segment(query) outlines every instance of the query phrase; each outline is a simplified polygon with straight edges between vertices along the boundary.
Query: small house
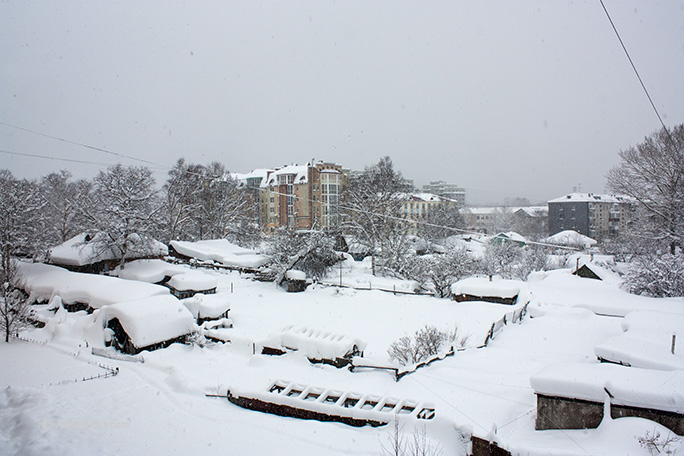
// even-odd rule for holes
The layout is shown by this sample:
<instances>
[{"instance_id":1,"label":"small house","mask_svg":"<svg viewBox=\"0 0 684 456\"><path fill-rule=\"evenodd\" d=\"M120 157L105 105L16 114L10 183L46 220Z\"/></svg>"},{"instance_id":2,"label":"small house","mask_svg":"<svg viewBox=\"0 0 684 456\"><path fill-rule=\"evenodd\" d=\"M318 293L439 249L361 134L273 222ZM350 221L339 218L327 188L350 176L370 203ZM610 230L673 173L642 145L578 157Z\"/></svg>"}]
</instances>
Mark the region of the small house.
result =
<instances>
[{"instance_id":1,"label":"small house","mask_svg":"<svg viewBox=\"0 0 684 456\"><path fill-rule=\"evenodd\" d=\"M503 232L498 234L491 238L489 242L492 244L502 245L506 243L510 243L520 247L525 246L528 241L525 237L515 232Z\"/></svg>"},{"instance_id":2,"label":"small house","mask_svg":"<svg viewBox=\"0 0 684 456\"><path fill-rule=\"evenodd\" d=\"M134 301L122 302L106 306L101 309L102 320L105 327L105 344L127 354L136 354L146 350L153 350L166 347L175 342L182 342L186 336L198 330L195 320L189 310L183 306L179 300L169 295L162 295Z\"/></svg>"}]
</instances>

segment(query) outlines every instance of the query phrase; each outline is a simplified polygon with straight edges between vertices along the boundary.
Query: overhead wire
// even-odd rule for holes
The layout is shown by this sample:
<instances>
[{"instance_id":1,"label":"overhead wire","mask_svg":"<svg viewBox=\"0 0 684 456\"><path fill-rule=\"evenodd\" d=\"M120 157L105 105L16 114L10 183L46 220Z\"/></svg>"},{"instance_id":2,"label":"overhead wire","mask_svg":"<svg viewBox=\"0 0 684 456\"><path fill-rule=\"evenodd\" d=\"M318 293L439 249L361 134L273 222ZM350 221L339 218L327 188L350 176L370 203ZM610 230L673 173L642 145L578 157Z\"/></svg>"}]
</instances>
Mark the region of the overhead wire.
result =
<instances>
[{"instance_id":1,"label":"overhead wire","mask_svg":"<svg viewBox=\"0 0 684 456\"><path fill-rule=\"evenodd\" d=\"M616 26L605 5L603 0L599 0L602 7L611 25L614 32L617 37L624 52L627 57L632 68L639 81L639 82L651 105L659 121L670 140L675 147L678 147L674 139L671 135L662 118L654 102L641 77L632 58L629 53L618 31Z\"/></svg>"},{"instance_id":2,"label":"overhead wire","mask_svg":"<svg viewBox=\"0 0 684 456\"><path fill-rule=\"evenodd\" d=\"M56 161L60 161L72 163L88 164L102 166L108 166L112 164L107 163L82 160L59 157L48 156L44 155L27 153L23 153L0 149L0 153L10 155L27 157L38 158L46 159Z\"/></svg>"}]
</instances>

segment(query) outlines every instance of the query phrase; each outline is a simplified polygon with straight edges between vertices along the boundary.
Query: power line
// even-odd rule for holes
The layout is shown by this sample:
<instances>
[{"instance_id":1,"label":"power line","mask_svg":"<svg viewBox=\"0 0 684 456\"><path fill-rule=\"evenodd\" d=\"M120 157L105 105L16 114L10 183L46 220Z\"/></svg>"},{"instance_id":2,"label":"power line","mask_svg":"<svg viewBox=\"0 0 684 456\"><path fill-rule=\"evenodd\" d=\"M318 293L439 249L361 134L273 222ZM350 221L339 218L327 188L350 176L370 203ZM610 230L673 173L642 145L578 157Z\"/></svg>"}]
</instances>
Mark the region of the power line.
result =
<instances>
[{"instance_id":1,"label":"power line","mask_svg":"<svg viewBox=\"0 0 684 456\"><path fill-rule=\"evenodd\" d=\"M74 141L60 137L48 134L0 121L0 124L12 128L22 131L41 136L62 142L82 147L115 156L132 160L156 166L163 166L153 162L143 159L115 152L102 148Z\"/></svg>"},{"instance_id":2,"label":"power line","mask_svg":"<svg viewBox=\"0 0 684 456\"><path fill-rule=\"evenodd\" d=\"M668 129L665 125L662 118L647 89L631 57L615 25L603 1L604 0L599 0L604 11L620 43L622 48L630 63L630 64L640 83L642 88L646 95L651 105L668 137L674 146L677 147L677 143L675 142Z\"/></svg>"},{"instance_id":3,"label":"power line","mask_svg":"<svg viewBox=\"0 0 684 456\"><path fill-rule=\"evenodd\" d=\"M57 157L35 154L15 152L11 151L5 150L0 149L0 153L17 156L37 158L73 163L88 164L102 166L110 166L110 163L96 162L82 160Z\"/></svg>"}]
</instances>

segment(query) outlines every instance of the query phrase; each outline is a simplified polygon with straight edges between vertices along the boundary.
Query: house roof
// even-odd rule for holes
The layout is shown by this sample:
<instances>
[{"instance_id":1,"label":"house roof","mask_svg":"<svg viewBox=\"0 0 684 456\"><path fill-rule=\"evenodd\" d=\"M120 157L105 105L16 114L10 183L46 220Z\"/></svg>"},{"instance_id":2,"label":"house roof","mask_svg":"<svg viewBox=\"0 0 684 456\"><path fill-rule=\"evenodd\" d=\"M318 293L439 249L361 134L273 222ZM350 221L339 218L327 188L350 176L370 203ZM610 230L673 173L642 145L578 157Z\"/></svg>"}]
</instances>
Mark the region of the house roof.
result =
<instances>
[{"instance_id":1,"label":"house roof","mask_svg":"<svg viewBox=\"0 0 684 456\"><path fill-rule=\"evenodd\" d=\"M116 254L113 249L100 242L104 240L105 234L100 232L93 235L87 233L81 233L57 246L51 248L48 252L48 261L53 264L69 266L83 266L93 264L102 261L118 259L120 255ZM168 248L163 244L153 239L146 239L134 235L131 239L133 242L126 255L127 259L133 259L154 256L163 256L168 255Z\"/></svg>"},{"instance_id":2,"label":"house roof","mask_svg":"<svg viewBox=\"0 0 684 456\"><path fill-rule=\"evenodd\" d=\"M597 244L597 241L589 237L572 230L566 230L555 234L545 239L546 243L566 246L581 247L588 247Z\"/></svg>"},{"instance_id":3,"label":"house roof","mask_svg":"<svg viewBox=\"0 0 684 456\"><path fill-rule=\"evenodd\" d=\"M618 195L597 194L591 193L571 193L564 196L547 201L550 203L579 202L595 202L618 203L625 203L630 202L629 198Z\"/></svg>"},{"instance_id":4,"label":"house roof","mask_svg":"<svg viewBox=\"0 0 684 456\"><path fill-rule=\"evenodd\" d=\"M195 320L189 310L177 299L169 294L133 301L122 302L103 307L101 311L105 322L117 318L128 335L132 343L138 348L144 347L176 338L193 332L197 330Z\"/></svg>"},{"instance_id":5,"label":"house roof","mask_svg":"<svg viewBox=\"0 0 684 456\"><path fill-rule=\"evenodd\" d=\"M267 178L261 181L261 187L265 187L278 185L278 177L282 175L294 175L293 180L293 184L304 184L308 182L308 171L309 165L289 165L275 170L269 173Z\"/></svg>"}]
</instances>

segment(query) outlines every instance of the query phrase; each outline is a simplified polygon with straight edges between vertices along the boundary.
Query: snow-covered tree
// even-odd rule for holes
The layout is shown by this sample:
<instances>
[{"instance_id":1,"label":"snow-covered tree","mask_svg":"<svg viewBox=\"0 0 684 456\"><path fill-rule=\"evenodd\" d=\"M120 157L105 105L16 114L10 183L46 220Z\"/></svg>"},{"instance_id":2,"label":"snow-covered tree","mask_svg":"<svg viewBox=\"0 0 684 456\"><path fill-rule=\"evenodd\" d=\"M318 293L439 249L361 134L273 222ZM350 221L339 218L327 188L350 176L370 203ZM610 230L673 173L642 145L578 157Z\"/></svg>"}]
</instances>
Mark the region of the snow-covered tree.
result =
<instances>
[{"instance_id":1,"label":"snow-covered tree","mask_svg":"<svg viewBox=\"0 0 684 456\"><path fill-rule=\"evenodd\" d=\"M380 257L384 269L400 269L400 264L407 255L409 248L406 238L409 225L402 210L402 204L411 190L411 186L394 167L390 157L384 157L376 164L366 168L363 172L352 174L348 190L343 193L343 209L345 218L344 227L362 243L369 246L372 257L372 273L376 275L376 257Z\"/></svg>"},{"instance_id":2,"label":"snow-covered tree","mask_svg":"<svg viewBox=\"0 0 684 456\"><path fill-rule=\"evenodd\" d=\"M435 206L428 214L426 221L428 223L419 225L419 235L431 243L437 243L452 235L456 234L465 227L465 223L459 207L454 203L445 202Z\"/></svg>"},{"instance_id":3,"label":"snow-covered tree","mask_svg":"<svg viewBox=\"0 0 684 456\"><path fill-rule=\"evenodd\" d=\"M515 272L522 259L522 248L514 242L504 241L494 241L487 244L484 257L480 262L482 273L488 276L498 275L505 279L511 279L515 276Z\"/></svg>"},{"instance_id":4,"label":"snow-covered tree","mask_svg":"<svg viewBox=\"0 0 684 456\"><path fill-rule=\"evenodd\" d=\"M327 273L340 259L340 254L334 251L335 239L329 234L322 231L299 231L282 229L278 234L269 237L266 252L272 259L270 266L275 282L281 285L288 270L294 269L304 271L308 277L316 279L324 277Z\"/></svg>"},{"instance_id":5,"label":"snow-covered tree","mask_svg":"<svg viewBox=\"0 0 684 456\"><path fill-rule=\"evenodd\" d=\"M180 158L169 172L167 180L161 190L162 214L166 241L176 240L195 239L193 235L193 221L200 210L200 203L199 194L206 176L202 165L195 165L186 162L184 158Z\"/></svg>"},{"instance_id":6,"label":"snow-covered tree","mask_svg":"<svg viewBox=\"0 0 684 456\"><path fill-rule=\"evenodd\" d=\"M674 255L668 253L661 255L652 253L638 256L630 263L630 269L626 276L624 284L631 293L638 294L643 294L655 297L677 297L684 296L684 253L680 252Z\"/></svg>"},{"instance_id":7,"label":"snow-covered tree","mask_svg":"<svg viewBox=\"0 0 684 456\"><path fill-rule=\"evenodd\" d=\"M451 294L451 285L459 280L477 272L477 264L465 250L461 249L455 249L442 254L438 254L414 257L408 278L418 281L422 285L432 290L437 298L448 298Z\"/></svg>"},{"instance_id":8,"label":"snow-covered tree","mask_svg":"<svg viewBox=\"0 0 684 456\"><path fill-rule=\"evenodd\" d=\"M618 166L610 170L607 176L608 187L615 192L632 197L643 211L641 216L635 222L635 228L639 230L640 236L653 238L669 247L670 253L674 255L683 244L684 238L684 124L679 124L670 131L662 129L646 137L644 141L619 153L621 160Z\"/></svg>"},{"instance_id":9,"label":"snow-covered tree","mask_svg":"<svg viewBox=\"0 0 684 456\"><path fill-rule=\"evenodd\" d=\"M37 184L33 181L16 179L9 170L0 170L0 242L2 261L2 269L6 274L10 268L12 256L33 256L42 248L41 235L40 216L45 204L38 190Z\"/></svg>"},{"instance_id":10,"label":"snow-covered tree","mask_svg":"<svg viewBox=\"0 0 684 456\"><path fill-rule=\"evenodd\" d=\"M26 295L16 285L16 266L12 260L6 269L0 270L0 330L4 336L6 344L8 343L11 335L30 325L30 319L34 313L29 303Z\"/></svg>"},{"instance_id":11,"label":"snow-covered tree","mask_svg":"<svg viewBox=\"0 0 684 456\"><path fill-rule=\"evenodd\" d=\"M102 252L110 250L117 256L123 266L130 251L142 252L153 249L154 245L153 237L158 225L158 203L156 196L155 181L150 170L145 167L127 167L117 164L104 171L100 171L94 179L94 187L89 201L81 205L81 210L93 228L103 234L96 236L92 240Z\"/></svg>"}]
</instances>

